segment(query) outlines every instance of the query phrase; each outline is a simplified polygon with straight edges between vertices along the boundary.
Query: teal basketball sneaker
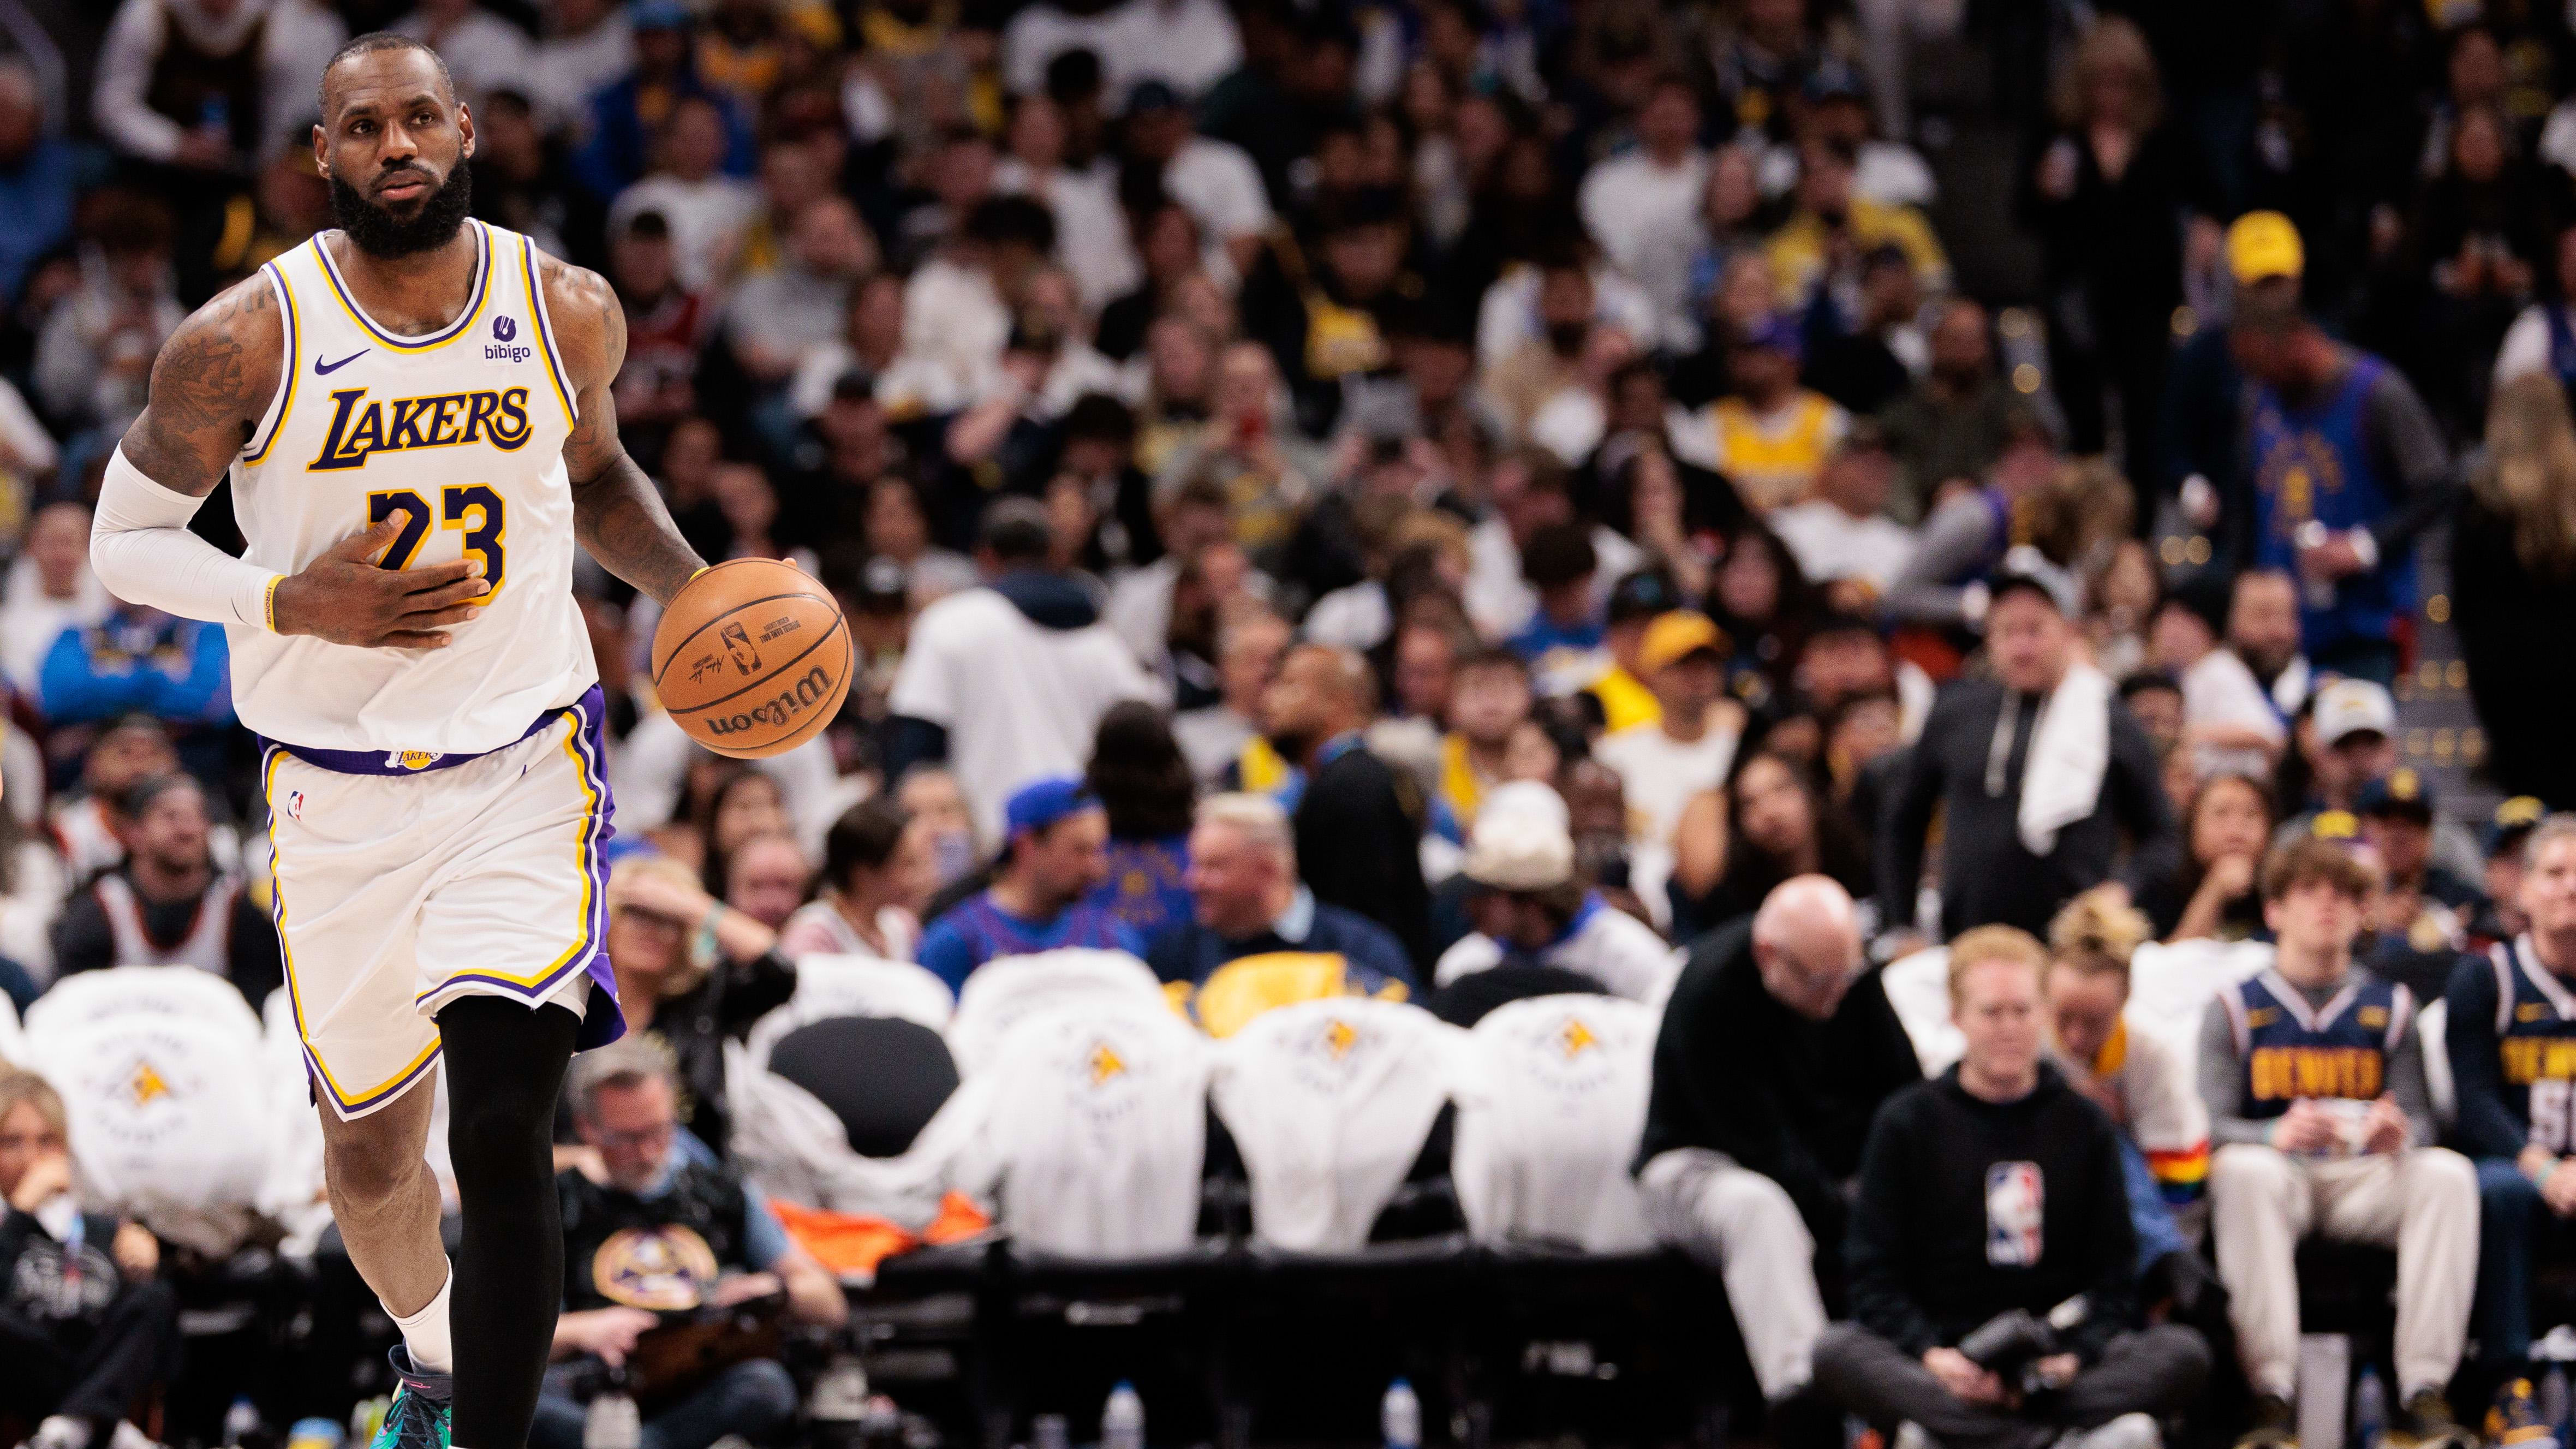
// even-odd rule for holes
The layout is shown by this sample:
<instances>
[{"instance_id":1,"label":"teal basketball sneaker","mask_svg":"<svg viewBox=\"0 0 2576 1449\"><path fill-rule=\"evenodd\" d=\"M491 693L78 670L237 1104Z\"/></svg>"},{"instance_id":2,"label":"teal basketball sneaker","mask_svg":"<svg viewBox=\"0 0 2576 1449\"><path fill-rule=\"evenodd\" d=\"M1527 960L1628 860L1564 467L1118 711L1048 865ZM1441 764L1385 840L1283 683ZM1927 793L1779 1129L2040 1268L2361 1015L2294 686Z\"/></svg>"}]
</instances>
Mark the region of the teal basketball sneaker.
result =
<instances>
[{"instance_id":1,"label":"teal basketball sneaker","mask_svg":"<svg viewBox=\"0 0 2576 1449\"><path fill-rule=\"evenodd\" d=\"M450 1449L450 1430L453 1383L451 1374L426 1372L413 1367L406 1346L398 1344L390 1351L390 1361L398 1380L398 1388L369 1449Z\"/></svg>"}]
</instances>

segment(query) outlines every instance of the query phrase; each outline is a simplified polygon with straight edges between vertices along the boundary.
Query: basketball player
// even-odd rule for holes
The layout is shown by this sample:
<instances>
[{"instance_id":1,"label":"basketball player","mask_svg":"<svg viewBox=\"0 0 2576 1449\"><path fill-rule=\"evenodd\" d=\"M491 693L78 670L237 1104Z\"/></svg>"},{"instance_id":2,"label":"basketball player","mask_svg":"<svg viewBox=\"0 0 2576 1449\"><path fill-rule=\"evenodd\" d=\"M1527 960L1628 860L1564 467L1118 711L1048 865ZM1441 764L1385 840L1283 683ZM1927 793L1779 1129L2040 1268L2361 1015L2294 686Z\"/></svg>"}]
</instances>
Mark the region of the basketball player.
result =
<instances>
[{"instance_id":1,"label":"basketball player","mask_svg":"<svg viewBox=\"0 0 2576 1449\"><path fill-rule=\"evenodd\" d=\"M702 565L620 443L610 389L627 344L620 307L600 277L544 256L524 237L466 219L475 127L436 54L417 41L376 33L350 42L323 72L314 148L339 223L212 300L170 337L155 365L149 402L106 470L91 549L100 579L120 598L226 626L239 717L261 736L286 977L324 1132L330 1203L354 1263L402 1329L398 1393L376 1445L522 1449L564 1286L549 1126L570 1055L623 1029L603 951L602 846L609 832L597 673L569 582L576 540L619 577L666 603ZM443 1052L451 1105L450 1142L465 1228L452 1271L439 1241L439 1194L423 1157L433 1092L420 1088ZM228 474L247 552L233 559L188 531L203 498Z\"/></svg>"}]
</instances>

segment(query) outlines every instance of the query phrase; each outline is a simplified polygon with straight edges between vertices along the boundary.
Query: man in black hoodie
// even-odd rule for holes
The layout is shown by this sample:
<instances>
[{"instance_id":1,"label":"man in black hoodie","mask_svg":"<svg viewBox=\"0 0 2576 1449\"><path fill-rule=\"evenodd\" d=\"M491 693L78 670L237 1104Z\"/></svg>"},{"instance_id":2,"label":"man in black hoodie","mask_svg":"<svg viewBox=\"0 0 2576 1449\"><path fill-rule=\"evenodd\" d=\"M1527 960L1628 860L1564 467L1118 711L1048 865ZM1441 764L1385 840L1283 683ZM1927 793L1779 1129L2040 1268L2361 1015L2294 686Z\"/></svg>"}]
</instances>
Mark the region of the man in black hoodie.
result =
<instances>
[{"instance_id":1,"label":"man in black hoodie","mask_svg":"<svg viewBox=\"0 0 2576 1449\"><path fill-rule=\"evenodd\" d=\"M1949 993L1966 1052L1953 1071L1892 1097L1870 1128L1847 1249L1854 1320L1829 1329L1816 1350L1816 1386L1849 1411L1885 1428L1913 1422L1946 1449L2038 1449L2075 1430L2077 1449L2158 1449L2158 1419L2184 1411L2208 1375L2209 1350L2193 1330L2169 1324L2136 1331L2134 1248L2118 1140L2109 1119L2043 1059L2042 981L2047 958L2037 940L2013 927L1985 927L1952 942ZM1968 1358L1959 1345L1980 1326L2014 1308L2059 1323L2057 1344L2029 1367ZM2051 1310L2080 1302L2081 1318Z\"/></svg>"},{"instance_id":2,"label":"man in black hoodie","mask_svg":"<svg viewBox=\"0 0 2576 1449\"><path fill-rule=\"evenodd\" d=\"M1831 1281L1860 1143L1873 1113L1893 1093L1921 1078L1917 1057L1876 976L1865 975L1856 908L1844 888L1825 876L1802 876L1775 887L1749 922L1716 930L1695 943L1667 1003L1654 1054L1648 1114L1635 1170L1648 1219L1658 1238L1722 1274L1752 1366L1767 1399L1778 1405L1808 1384L1812 1351L1827 1318L1818 1278Z\"/></svg>"}]
</instances>

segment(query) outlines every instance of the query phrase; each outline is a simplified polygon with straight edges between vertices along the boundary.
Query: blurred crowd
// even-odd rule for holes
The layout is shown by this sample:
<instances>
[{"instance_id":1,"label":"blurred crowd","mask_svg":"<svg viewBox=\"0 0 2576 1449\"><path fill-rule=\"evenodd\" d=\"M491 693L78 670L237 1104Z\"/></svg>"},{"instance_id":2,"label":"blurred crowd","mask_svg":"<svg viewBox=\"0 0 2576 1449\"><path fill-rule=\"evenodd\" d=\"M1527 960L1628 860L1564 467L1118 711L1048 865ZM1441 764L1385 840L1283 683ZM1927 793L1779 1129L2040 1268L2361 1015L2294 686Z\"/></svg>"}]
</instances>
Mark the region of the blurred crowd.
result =
<instances>
[{"instance_id":1,"label":"blurred crowd","mask_svg":"<svg viewBox=\"0 0 2576 1449\"><path fill-rule=\"evenodd\" d=\"M2453 1129L2390 1060L2259 1109L2261 1033L2286 1016L2308 1034L2278 1049L2390 1057L2422 1006L2497 983L2534 1021L2576 1020L2576 920L2536 923L2534 835L2550 808L2576 808L2576 35L2567 15L2510 0L2415 5L1957 3L1957 0L131 0L45 24L0 0L0 990L21 1013L82 972L185 964L229 981L255 1012L283 982L255 784L257 745L232 719L224 633L104 593L87 566L88 500L188 309L331 223L309 141L321 62L355 33L390 28L434 45L475 118L475 214L599 271L625 310L617 408L626 443L705 556L793 561L844 605L861 674L823 737L755 765L692 745L653 698L650 601L585 563L578 585L611 710L611 950L632 1021L667 1057L597 1079L565 1143L594 1139L600 1107L642 1094L727 1172L726 1044L795 992L814 956L919 962L953 993L990 961L1071 947L1135 955L1220 1037L1265 1009L1316 996L1423 1002L1461 1026L1546 990L1707 1004L1722 966L1793 1018L1832 1024L1861 968L1964 940L1913 1043L1969 1037L1968 1091L2009 1047L1970 1026L1983 962L2138 949L2314 958L2190 1003L2167 1087L2211 1099L2143 1148L2166 1189L2203 1172L2257 1431L2282 1429L2289 1389L2270 1249L2311 1228L2399 1244L2449 1234L2445 1288L2404 1265L2396 1365L2410 1414L2460 1363L2482 1187L2554 1211L2559 1153L2519 1100ZM1858 1131L1929 1049L1854 1103L1788 1074L1723 1090L1790 1096L1785 1157L1664 1117L1666 1059L1640 1160L1656 1235L1713 1265L1804 1240L1842 1311L1855 1183L1902 1180ZM1881 1351L1892 1341L1961 1403L2001 1402L1945 1347L1969 1313L1745 1325L1775 1400L1815 1378L1874 1416L1922 1422ZM2168 1340L2078 1429L2179 1405L2197 1371ZM2121 1054L2058 1009L2048 1035L2131 1140L2147 1134L2107 1087ZM2345 1126L2360 1156L2467 1151L2429 1187L2306 1162ZM2406 710L2464 689L2478 728L2412 749ZM786 1248L758 1232L754 1269L778 1269L814 1321L831 1317ZM61 1135L32 1091L0 1092L0 1172L16 1125ZM2229 1210L2226 1191L2318 1197L2289 1218ZM2480 1330L2509 1389L2529 1325ZM1956 1422L1936 1438L2020 1443L2021 1428ZM2322 1118L2309 1099L2380 1100L2372 1118Z\"/></svg>"}]
</instances>

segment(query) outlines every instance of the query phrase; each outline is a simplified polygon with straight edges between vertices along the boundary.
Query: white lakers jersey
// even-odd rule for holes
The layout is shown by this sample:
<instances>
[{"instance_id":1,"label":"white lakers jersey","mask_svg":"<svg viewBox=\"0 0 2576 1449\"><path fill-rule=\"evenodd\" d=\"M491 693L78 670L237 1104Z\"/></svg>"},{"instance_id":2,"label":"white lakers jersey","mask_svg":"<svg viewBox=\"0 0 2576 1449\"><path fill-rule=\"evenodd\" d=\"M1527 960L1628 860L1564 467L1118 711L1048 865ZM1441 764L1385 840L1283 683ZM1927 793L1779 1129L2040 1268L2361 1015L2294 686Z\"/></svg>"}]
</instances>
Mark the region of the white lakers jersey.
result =
<instances>
[{"instance_id":1,"label":"white lakers jersey","mask_svg":"<svg viewBox=\"0 0 2576 1449\"><path fill-rule=\"evenodd\" d=\"M234 703L242 721L261 736L295 747L386 752L425 762L434 755L490 751L518 740L542 713L577 700L597 677L585 624L570 589L575 540L573 505L562 450L576 418L572 388L550 330L532 242L518 234L469 220L479 252L470 297L459 320L431 335L397 335L366 317L318 236L263 267L285 315L285 376L267 415L231 469L235 510L252 563L292 575L339 542L389 517L403 522L384 566L408 568L479 556L489 588L480 617L452 628L444 650L364 648L228 625Z\"/></svg>"}]
</instances>

